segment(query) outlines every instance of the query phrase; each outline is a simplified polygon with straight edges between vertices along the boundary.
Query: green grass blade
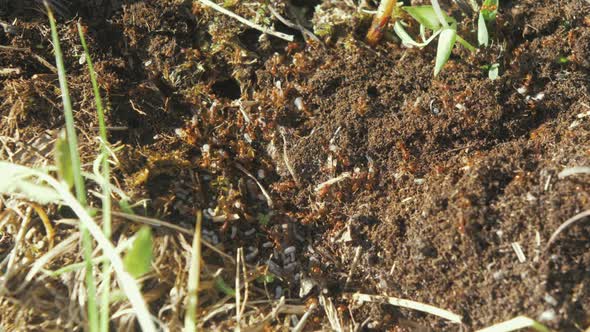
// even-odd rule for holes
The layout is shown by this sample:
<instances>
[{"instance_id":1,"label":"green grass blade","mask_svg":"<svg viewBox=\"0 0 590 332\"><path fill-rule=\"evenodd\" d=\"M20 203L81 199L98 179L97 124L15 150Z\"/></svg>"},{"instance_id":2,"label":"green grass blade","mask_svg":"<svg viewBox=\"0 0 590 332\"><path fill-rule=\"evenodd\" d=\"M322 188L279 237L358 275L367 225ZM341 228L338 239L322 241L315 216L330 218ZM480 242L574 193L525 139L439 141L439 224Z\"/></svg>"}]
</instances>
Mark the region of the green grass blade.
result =
<instances>
[{"instance_id":1,"label":"green grass blade","mask_svg":"<svg viewBox=\"0 0 590 332\"><path fill-rule=\"evenodd\" d=\"M55 143L54 150L54 157L57 168L57 172L60 179L67 183L70 188L74 187L74 175L72 167L71 156L67 136L65 130L62 129L59 133Z\"/></svg>"},{"instance_id":2,"label":"green grass blade","mask_svg":"<svg viewBox=\"0 0 590 332\"><path fill-rule=\"evenodd\" d=\"M53 44L60 87L66 125L66 133L69 147L72 166L72 170L74 177L74 182L77 200L85 207L87 204L85 187L81 172L81 164L78 149L78 145L75 127L74 123L73 110L67 82L67 78L61 48L57 31L56 22L51 10L47 5L47 10L50 22L52 39Z\"/></svg>"},{"instance_id":3,"label":"green grass blade","mask_svg":"<svg viewBox=\"0 0 590 332\"><path fill-rule=\"evenodd\" d=\"M476 47L475 47L461 37L462 36L457 35L456 40L456 41L468 50L472 52L474 52L476 49Z\"/></svg>"},{"instance_id":4,"label":"green grass blade","mask_svg":"<svg viewBox=\"0 0 590 332\"><path fill-rule=\"evenodd\" d=\"M99 133L101 140L101 157L102 162L101 175L103 182L101 186L103 190L102 207L103 212L102 217L102 226L105 237L110 240L112 229L111 211L112 207L110 184L110 167L108 159L109 154L106 125L103 104L98 83L89 50L86 42L81 24L79 22L77 26L80 39L83 47L91 81L94 95L99 127ZM102 267L102 277L103 287L101 295L101 305L99 323L101 332L107 332L109 328L110 313L109 312L109 304L111 276L111 267L107 260Z\"/></svg>"},{"instance_id":5,"label":"green grass blade","mask_svg":"<svg viewBox=\"0 0 590 332\"><path fill-rule=\"evenodd\" d=\"M155 332L156 330L154 322L138 285L134 278L126 271L122 260L113 244L105 237L102 231L91 216L87 207L81 205L78 200L74 197L65 183L59 181L42 171L28 167L0 161L0 167L9 164L11 169L20 174L27 174L31 181L35 183L41 182L46 184L52 188L61 198L61 202L70 207L77 216L81 222L94 238L105 255L111 263L119 284L127 297L137 318L139 324L142 330L146 332Z\"/></svg>"},{"instance_id":6,"label":"green grass blade","mask_svg":"<svg viewBox=\"0 0 590 332\"><path fill-rule=\"evenodd\" d=\"M47 11L51 29L51 33L54 49L57 69L64 110L64 114L66 122L66 130L71 159L72 171L74 178L74 185L77 199L81 206L87 207L86 193L83 179L80 158L78 151L78 143L74 123L73 110L68 88L65 67L55 20L53 14L49 5L45 1L45 6ZM88 293L88 319L89 329L91 332L98 331L98 314L96 300L96 287L91 259L92 257L92 237L81 223L80 228L82 236L83 255L87 265L86 272L86 286Z\"/></svg>"}]
</instances>

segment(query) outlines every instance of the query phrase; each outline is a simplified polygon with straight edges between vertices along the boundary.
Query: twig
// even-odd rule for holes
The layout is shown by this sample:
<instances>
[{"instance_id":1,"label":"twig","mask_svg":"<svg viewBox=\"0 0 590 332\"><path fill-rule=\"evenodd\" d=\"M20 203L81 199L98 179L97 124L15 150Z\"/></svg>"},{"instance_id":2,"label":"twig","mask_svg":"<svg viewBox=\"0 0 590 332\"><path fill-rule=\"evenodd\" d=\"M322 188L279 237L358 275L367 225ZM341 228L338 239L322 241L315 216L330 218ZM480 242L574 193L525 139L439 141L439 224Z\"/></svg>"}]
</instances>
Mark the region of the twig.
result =
<instances>
[{"instance_id":1,"label":"twig","mask_svg":"<svg viewBox=\"0 0 590 332\"><path fill-rule=\"evenodd\" d=\"M112 211L112 215L128 219L129 220L157 227L161 226L172 229L177 231L191 236L194 234L194 230L185 228L163 221L151 218L114 211ZM234 258L222 251L212 244L207 241L203 239L201 241L203 245L227 259L234 264L236 263Z\"/></svg>"},{"instance_id":2,"label":"twig","mask_svg":"<svg viewBox=\"0 0 590 332\"><path fill-rule=\"evenodd\" d=\"M241 316L242 312L241 307L241 302L240 279L240 268L241 258L240 253L244 252L242 247L237 249L236 260L236 266L235 287L236 291L235 295L236 317L236 324L235 331L240 332L241 330Z\"/></svg>"},{"instance_id":3,"label":"twig","mask_svg":"<svg viewBox=\"0 0 590 332\"><path fill-rule=\"evenodd\" d=\"M294 41L294 36L286 34L269 29L258 24L252 22L224 8L209 0L197 0L205 5L210 7L226 15L231 17L248 26L255 29L267 34L289 41Z\"/></svg>"},{"instance_id":4,"label":"twig","mask_svg":"<svg viewBox=\"0 0 590 332\"><path fill-rule=\"evenodd\" d=\"M280 21L287 26L293 29L297 29L298 30L302 33L304 37L308 37L315 41L316 42L320 43L321 42L319 38L312 32L299 23L294 23L283 17L272 5L268 7L268 8L273 15Z\"/></svg>"},{"instance_id":5,"label":"twig","mask_svg":"<svg viewBox=\"0 0 590 332\"><path fill-rule=\"evenodd\" d=\"M402 299L394 297L383 296L364 294L357 293L353 295L353 300L360 302L366 302L385 303L397 306L415 310L427 313L441 317L455 323L461 323L462 317L449 311L436 307L426 304L410 300Z\"/></svg>"},{"instance_id":6,"label":"twig","mask_svg":"<svg viewBox=\"0 0 590 332\"><path fill-rule=\"evenodd\" d=\"M42 256L37 259L27 274L22 284L19 288L19 290L22 289L32 281L34 277L43 267L43 266L62 254L69 251L76 243L79 238L79 233L75 233L65 240L61 241L57 246L50 250Z\"/></svg>"},{"instance_id":7,"label":"twig","mask_svg":"<svg viewBox=\"0 0 590 332\"><path fill-rule=\"evenodd\" d=\"M566 168L559 173L558 176L559 180L569 176L579 174L590 174L590 167L584 166L576 166L574 167Z\"/></svg>"},{"instance_id":8,"label":"twig","mask_svg":"<svg viewBox=\"0 0 590 332\"><path fill-rule=\"evenodd\" d=\"M558 235L562 232L567 228L576 222L583 219L584 218L590 216L590 210L586 210L586 211L580 213L572 217L567 220L557 228L557 229L551 236L545 247L545 251L547 251L552 243L554 242Z\"/></svg>"},{"instance_id":9,"label":"twig","mask_svg":"<svg viewBox=\"0 0 590 332\"><path fill-rule=\"evenodd\" d=\"M298 324L293 328L292 332L299 332L303 331L309 317L315 310L317 306L316 304L312 304L307 311L301 318Z\"/></svg>"},{"instance_id":10,"label":"twig","mask_svg":"<svg viewBox=\"0 0 590 332\"><path fill-rule=\"evenodd\" d=\"M25 235L29 225L30 221L31 221L32 207L29 206L26 210L24 220L21 224L21 226L17 234L15 244L11 253L10 254L7 267L6 266L6 271L3 276L5 280L9 280L13 273L13 268L15 264L15 261L19 255L20 246L22 246L24 241Z\"/></svg>"},{"instance_id":11,"label":"twig","mask_svg":"<svg viewBox=\"0 0 590 332\"><path fill-rule=\"evenodd\" d=\"M19 75L20 75L22 71L21 70L20 68L0 68L0 77L4 76Z\"/></svg>"},{"instance_id":12,"label":"twig","mask_svg":"<svg viewBox=\"0 0 590 332\"><path fill-rule=\"evenodd\" d=\"M319 304L323 307L331 327L333 331L342 332L343 330L342 325L338 316L338 312L330 298L326 298L324 295L319 295Z\"/></svg>"},{"instance_id":13,"label":"twig","mask_svg":"<svg viewBox=\"0 0 590 332\"><path fill-rule=\"evenodd\" d=\"M352 262L347 279L346 279L344 288L346 289L348 286L352 278L353 273L357 266L359 262L360 254L361 256L362 247L360 246L358 246L355 251L355 255Z\"/></svg>"},{"instance_id":14,"label":"twig","mask_svg":"<svg viewBox=\"0 0 590 332\"><path fill-rule=\"evenodd\" d=\"M349 172L345 172L343 173L337 177L328 180L316 186L314 190L315 192L319 192L324 188L344 180L351 177L351 173Z\"/></svg>"},{"instance_id":15,"label":"twig","mask_svg":"<svg viewBox=\"0 0 590 332\"><path fill-rule=\"evenodd\" d=\"M20 48L2 45L0 45L0 50L13 51L28 53L39 62L50 70L51 72L56 73L58 72L56 67L54 66L49 62L40 56L32 52L32 50L28 48Z\"/></svg>"},{"instance_id":16,"label":"twig","mask_svg":"<svg viewBox=\"0 0 590 332\"><path fill-rule=\"evenodd\" d=\"M188 293L188 300L184 323L185 323L185 331L190 332L196 331L198 300L198 291L200 282L201 260L201 235L202 211L198 210L196 218L196 224L192 246L189 268L189 273L187 289Z\"/></svg>"},{"instance_id":17,"label":"twig","mask_svg":"<svg viewBox=\"0 0 590 332\"><path fill-rule=\"evenodd\" d=\"M240 164L236 162L235 165L237 168L253 180L258 186L261 190L267 201L267 206L268 204L269 208L273 208L274 204L269 194L262 185L256 178L256 177L247 170Z\"/></svg>"},{"instance_id":18,"label":"twig","mask_svg":"<svg viewBox=\"0 0 590 332\"><path fill-rule=\"evenodd\" d=\"M244 258L243 248L240 248L239 257L241 262L244 281L244 299L242 303L242 305L240 309L240 316L241 318L244 314L245 309L248 301L249 293L248 289L249 283L249 281L247 271L247 265Z\"/></svg>"},{"instance_id":19,"label":"twig","mask_svg":"<svg viewBox=\"0 0 590 332\"><path fill-rule=\"evenodd\" d=\"M291 165L288 157L287 144L285 133L285 129L282 127L280 127L279 130L280 133L283 141L283 156L284 162L287 168L287 169L298 187L300 184L296 175Z\"/></svg>"},{"instance_id":20,"label":"twig","mask_svg":"<svg viewBox=\"0 0 590 332\"><path fill-rule=\"evenodd\" d=\"M530 328L533 330L540 332L548 332L552 331L540 323L529 318L525 316L519 316L510 320L482 329L475 331L478 332L496 332L513 331L520 330L526 328Z\"/></svg>"}]
</instances>

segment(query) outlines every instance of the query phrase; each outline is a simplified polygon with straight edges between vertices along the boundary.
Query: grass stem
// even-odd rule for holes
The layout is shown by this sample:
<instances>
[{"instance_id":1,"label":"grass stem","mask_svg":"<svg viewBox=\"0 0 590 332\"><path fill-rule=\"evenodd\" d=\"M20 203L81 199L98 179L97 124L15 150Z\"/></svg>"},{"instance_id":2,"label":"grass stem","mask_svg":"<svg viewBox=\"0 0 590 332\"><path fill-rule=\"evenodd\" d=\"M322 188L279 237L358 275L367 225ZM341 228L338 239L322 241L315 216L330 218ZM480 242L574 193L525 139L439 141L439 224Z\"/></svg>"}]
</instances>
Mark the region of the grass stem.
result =
<instances>
[{"instance_id":1,"label":"grass stem","mask_svg":"<svg viewBox=\"0 0 590 332\"><path fill-rule=\"evenodd\" d=\"M101 170L102 180L103 184L101 186L103 191L102 202L102 227L105 237L110 240L111 236L111 215L112 203L110 185L110 170L109 159L110 151L108 147L107 133L105 121L104 110L96 75L88 47L84 35L82 26L79 22L77 25L79 35L85 54L86 60L93 89L98 119L101 148L100 157L102 161ZM102 266L102 282L103 286L101 296L100 307L100 318L99 323L101 332L107 332L109 329L109 322L110 318L109 309L109 304L111 276L111 267L107 259Z\"/></svg>"},{"instance_id":2,"label":"grass stem","mask_svg":"<svg viewBox=\"0 0 590 332\"><path fill-rule=\"evenodd\" d=\"M76 132L74 122L73 110L67 82L66 72L58 36L55 18L48 3L45 0L45 5L50 23L59 81L63 104L66 127L67 138L70 154L71 164L73 172L74 184L77 199L80 205L86 208L87 204L85 185L83 179ZM98 323L96 297L96 287L91 258L92 258L92 238L84 226L80 223L80 229L82 236L83 257L86 263L86 275L85 277L88 294L88 301L87 305L89 330L93 332L98 330Z\"/></svg>"}]
</instances>

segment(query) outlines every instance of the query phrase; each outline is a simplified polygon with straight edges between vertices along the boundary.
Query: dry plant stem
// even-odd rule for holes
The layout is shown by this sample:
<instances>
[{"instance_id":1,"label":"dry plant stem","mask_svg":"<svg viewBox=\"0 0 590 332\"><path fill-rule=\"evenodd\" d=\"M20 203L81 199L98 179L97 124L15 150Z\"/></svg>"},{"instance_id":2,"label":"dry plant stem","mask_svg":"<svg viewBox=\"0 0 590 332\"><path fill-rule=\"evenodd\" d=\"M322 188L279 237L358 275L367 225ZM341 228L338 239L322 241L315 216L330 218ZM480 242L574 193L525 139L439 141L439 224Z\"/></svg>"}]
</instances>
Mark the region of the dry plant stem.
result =
<instances>
[{"instance_id":1,"label":"dry plant stem","mask_svg":"<svg viewBox=\"0 0 590 332\"><path fill-rule=\"evenodd\" d=\"M27 48L18 48L9 46L1 45L0 46L0 50L15 51L23 52L28 53L40 63L49 69L49 70L55 74L58 72L58 69L46 60L38 55L32 52L32 50Z\"/></svg>"},{"instance_id":2,"label":"dry plant stem","mask_svg":"<svg viewBox=\"0 0 590 332\"><path fill-rule=\"evenodd\" d=\"M74 234L62 241L54 248L46 253L35 261L31 268L27 274L24 282L19 289L24 288L27 284L31 282L36 275L47 263L51 262L54 258L58 257L62 254L67 252L73 248L75 242L79 240L79 234Z\"/></svg>"},{"instance_id":3,"label":"dry plant stem","mask_svg":"<svg viewBox=\"0 0 590 332\"><path fill-rule=\"evenodd\" d=\"M382 0L379 6L376 14L373 20L370 28L366 36L366 40L369 45L374 46L379 43L383 35L385 28L389 22L394 8L396 5L396 0Z\"/></svg>"},{"instance_id":4,"label":"dry plant stem","mask_svg":"<svg viewBox=\"0 0 590 332\"><path fill-rule=\"evenodd\" d=\"M322 183L321 183L314 188L314 192L318 193L319 192L326 187L327 187L351 177L352 174L349 172L345 172L343 173L337 177L328 180Z\"/></svg>"},{"instance_id":5,"label":"dry plant stem","mask_svg":"<svg viewBox=\"0 0 590 332\"><path fill-rule=\"evenodd\" d=\"M580 213L572 217L567 220L557 228L557 229L551 236L546 245L545 250L546 251L548 250L551 245L555 240L559 234L565 230L567 228L576 222L590 216L590 210L586 210L586 211Z\"/></svg>"},{"instance_id":6,"label":"dry plant stem","mask_svg":"<svg viewBox=\"0 0 590 332\"><path fill-rule=\"evenodd\" d=\"M236 256L236 267L235 286L236 292L235 296L236 314L236 326L235 331L240 332L241 330L241 314L240 305L241 301L240 282L240 264L241 260L240 258L240 254L243 250L243 248L238 248Z\"/></svg>"},{"instance_id":7,"label":"dry plant stem","mask_svg":"<svg viewBox=\"0 0 590 332\"><path fill-rule=\"evenodd\" d=\"M355 255L352 262L349 272L349 273L345 282L344 288L346 289L351 281L354 271L358 265L362 250L362 246L358 246L355 250Z\"/></svg>"},{"instance_id":8,"label":"dry plant stem","mask_svg":"<svg viewBox=\"0 0 590 332\"><path fill-rule=\"evenodd\" d=\"M323 295L319 295L319 304L323 307L331 327L333 331L343 331L342 324L339 317L338 312L331 299L332 298L327 298Z\"/></svg>"},{"instance_id":9,"label":"dry plant stem","mask_svg":"<svg viewBox=\"0 0 590 332\"><path fill-rule=\"evenodd\" d=\"M248 289L249 281L250 281L248 277L247 270L247 265L245 261L243 252L243 248L241 248L240 253L240 258L242 267L242 271L244 280L244 299L242 305L240 309L240 316L244 316L245 309L248 301L249 293ZM239 293L239 287L238 289L237 287L238 291Z\"/></svg>"},{"instance_id":10,"label":"dry plant stem","mask_svg":"<svg viewBox=\"0 0 590 332\"><path fill-rule=\"evenodd\" d=\"M315 310L317 306L316 304L312 304L309 308L307 312L302 316L298 324L293 328L292 332L299 332L303 331L306 325L307 321L309 317Z\"/></svg>"},{"instance_id":11,"label":"dry plant stem","mask_svg":"<svg viewBox=\"0 0 590 332\"><path fill-rule=\"evenodd\" d=\"M435 315L439 317L444 318L452 322L461 324L462 320L461 316L446 310L426 304L410 300L402 299L394 297L356 293L357 294L353 294L353 300L354 300L360 303L366 302L383 303L415 310Z\"/></svg>"},{"instance_id":12,"label":"dry plant stem","mask_svg":"<svg viewBox=\"0 0 590 332\"><path fill-rule=\"evenodd\" d=\"M54 241L55 231L49 219L49 218L41 206L35 203L31 202L30 204L37 214L42 221L43 224L48 238L49 244L49 249L52 249L54 245Z\"/></svg>"},{"instance_id":13,"label":"dry plant stem","mask_svg":"<svg viewBox=\"0 0 590 332\"><path fill-rule=\"evenodd\" d=\"M300 24L298 24L291 22L285 18L271 5L268 8L272 14L284 24L290 28L299 30L303 34L304 38L306 37L311 39L318 43L322 42L321 41L315 34Z\"/></svg>"},{"instance_id":14,"label":"dry plant stem","mask_svg":"<svg viewBox=\"0 0 590 332\"><path fill-rule=\"evenodd\" d=\"M283 156L284 162L287 168L287 169L298 187L300 184L296 175L291 165L288 157L287 144L285 133L285 129L282 127L280 127L280 133L282 137L283 143Z\"/></svg>"},{"instance_id":15,"label":"dry plant stem","mask_svg":"<svg viewBox=\"0 0 590 332\"><path fill-rule=\"evenodd\" d=\"M235 164L237 168L253 180L258 186L261 189L262 193L266 199L267 203L267 205L272 209L274 205L272 199L266 190L253 174L251 173L240 164L236 162Z\"/></svg>"},{"instance_id":16,"label":"dry plant stem","mask_svg":"<svg viewBox=\"0 0 590 332\"><path fill-rule=\"evenodd\" d=\"M30 206L26 211L24 219L20 226L20 228L17 234L15 244L11 252L8 257L9 257L7 266L6 271L3 276L4 280L9 280L13 273L14 268L17 257L19 254L20 246L23 244L26 231L31 220L32 209ZM0 296L4 288L5 287L0 287Z\"/></svg>"},{"instance_id":17,"label":"dry plant stem","mask_svg":"<svg viewBox=\"0 0 590 332\"><path fill-rule=\"evenodd\" d=\"M45 182L56 190L63 199L64 203L68 205L79 218L82 223L94 238L106 256L108 256L115 271L119 283L129 300L137 317L142 330L148 332L155 332L156 330L147 306L142 296L139 288L135 280L125 269L121 258L112 244L104 235L101 230L86 210L69 191L66 186L50 176L41 172L27 168L25 168L27 172L31 172L37 177Z\"/></svg>"},{"instance_id":18,"label":"dry plant stem","mask_svg":"<svg viewBox=\"0 0 590 332\"><path fill-rule=\"evenodd\" d=\"M235 331L241 331L241 321L245 310L249 295L248 288L249 281L246 268L246 264L244 259L243 248L241 247L237 249L236 260L236 270L235 287L236 291L235 295L236 311L236 326ZM244 298L242 303L241 299L241 291L240 272L243 274L244 280ZM242 271L239 270L241 266Z\"/></svg>"},{"instance_id":19,"label":"dry plant stem","mask_svg":"<svg viewBox=\"0 0 590 332\"><path fill-rule=\"evenodd\" d=\"M201 235L202 215L202 211L198 210L196 218L196 224L192 246L192 249L189 267L188 286L187 284L188 292L187 296L188 298L184 324L184 331L188 332L192 332L196 331L197 319L198 297L198 291L200 282L201 260Z\"/></svg>"},{"instance_id":20,"label":"dry plant stem","mask_svg":"<svg viewBox=\"0 0 590 332\"><path fill-rule=\"evenodd\" d=\"M113 211L111 215L121 217L132 221L149 225L157 227L164 227L175 230L184 234L190 235L194 235L194 230L187 229L167 222L151 218L136 215L132 215L120 212ZM232 264L236 264L235 259L231 256L222 251L216 247L212 244L202 239L201 238L201 243L210 249L226 259L232 263Z\"/></svg>"},{"instance_id":21,"label":"dry plant stem","mask_svg":"<svg viewBox=\"0 0 590 332\"><path fill-rule=\"evenodd\" d=\"M262 32L291 42L291 41L295 40L293 36L272 30L252 22L228 10L209 0L198 0L199 2L216 10L219 12L231 17L248 26Z\"/></svg>"}]
</instances>

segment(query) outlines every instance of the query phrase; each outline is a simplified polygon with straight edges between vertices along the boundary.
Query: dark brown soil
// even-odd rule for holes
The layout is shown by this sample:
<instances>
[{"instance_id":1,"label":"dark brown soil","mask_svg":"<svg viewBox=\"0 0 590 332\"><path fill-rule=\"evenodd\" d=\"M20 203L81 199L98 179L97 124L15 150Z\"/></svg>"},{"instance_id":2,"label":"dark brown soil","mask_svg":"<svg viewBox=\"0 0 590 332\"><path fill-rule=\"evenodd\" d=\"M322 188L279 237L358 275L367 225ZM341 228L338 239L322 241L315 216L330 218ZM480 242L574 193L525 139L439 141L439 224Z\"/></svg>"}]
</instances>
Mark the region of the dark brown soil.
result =
<instances>
[{"instance_id":1,"label":"dark brown soil","mask_svg":"<svg viewBox=\"0 0 590 332\"><path fill-rule=\"evenodd\" d=\"M355 304L349 300L354 292L392 296L426 303L460 314L468 331L525 314L559 331L578 331L590 326L590 229L585 219L560 234L557 241L546 248L549 237L567 218L590 208L590 179L587 175L557 176L565 167L590 166L590 4L585 1L503 1L490 48L471 54L458 47L439 77L433 77L435 46L420 51L402 48L396 40L387 40L373 50L362 41L369 21L341 3L353 16L320 43L305 43L299 32L276 23L278 29L298 36L292 44L261 34L198 4L173 0L76 4L63 16L60 28L79 126L91 139L96 125L89 82L75 30L75 21L83 21L105 99L109 102L109 126L125 128L111 131L111 141L123 145L116 179L137 199L151 198L146 214L190 226L196 209L218 209L226 215L238 214L239 221L215 223L207 219L203 227L219 237L222 249L233 256L237 247L261 251L250 263L264 266L272 259L271 272L282 278L281 286L302 303L322 293L336 302L345 322L364 322L364 330L458 330L457 326L436 317L382 304ZM25 139L63 126L56 75L33 54L53 63L45 19L40 12L22 9L0 19L9 23L18 14L17 33L0 32L0 44L27 50L0 50L0 68L19 68L21 72L0 78L2 134ZM296 246L296 265L289 267L282 254L288 246ZM312 280L318 286L299 300L301 279ZM492 82L483 67L498 62L501 76ZM253 174L270 193L271 205L243 169ZM475 43L470 21L464 17L464 36ZM231 9L251 19L253 11L239 4ZM517 242L527 259L520 263L512 246ZM318 327L325 317L320 310L310 328ZM357 269L350 271L357 248L361 248ZM195 188L192 174L197 174L200 185ZM330 185L321 184L335 178L342 179Z\"/></svg>"}]
</instances>

